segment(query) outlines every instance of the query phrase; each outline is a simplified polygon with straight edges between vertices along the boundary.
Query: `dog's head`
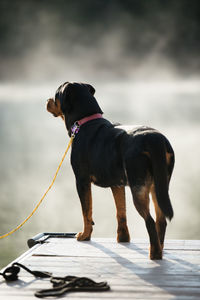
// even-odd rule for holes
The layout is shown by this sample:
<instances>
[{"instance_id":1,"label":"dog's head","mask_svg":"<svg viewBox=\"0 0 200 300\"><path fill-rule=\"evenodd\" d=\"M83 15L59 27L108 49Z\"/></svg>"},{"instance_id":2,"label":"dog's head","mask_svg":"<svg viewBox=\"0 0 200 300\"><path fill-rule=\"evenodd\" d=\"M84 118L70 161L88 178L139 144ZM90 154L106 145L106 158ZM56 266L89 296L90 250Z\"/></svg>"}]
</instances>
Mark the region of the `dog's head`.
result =
<instances>
[{"instance_id":1,"label":"dog's head","mask_svg":"<svg viewBox=\"0 0 200 300\"><path fill-rule=\"evenodd\" d=\"M49 99L47 105L47 110L51 113L56 117L61 116L65 121L67 129L70 130L72 125L77 121L85 117L89 116L93 114L99 113L103 114L103 113L96 100L94 96L95 90L90 84L66 82L60 86L57 90L55 96L55 102L53 99Z\"/></svg>"}]
</instances>

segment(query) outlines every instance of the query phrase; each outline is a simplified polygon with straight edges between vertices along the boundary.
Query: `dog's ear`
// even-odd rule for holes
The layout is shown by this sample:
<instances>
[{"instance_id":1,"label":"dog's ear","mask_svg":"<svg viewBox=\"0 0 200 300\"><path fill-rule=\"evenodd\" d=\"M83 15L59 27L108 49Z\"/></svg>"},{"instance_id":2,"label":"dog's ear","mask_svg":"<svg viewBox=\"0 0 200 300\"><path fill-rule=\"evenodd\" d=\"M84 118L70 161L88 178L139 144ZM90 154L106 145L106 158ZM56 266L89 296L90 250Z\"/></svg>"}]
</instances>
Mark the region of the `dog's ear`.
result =
<instances>
[{"instance_id":1,"label":"dog's ear","mask_svg":"<svg viewBox=\"0 0 200 300\"><path fill-rule=\"evenodd\" d=\"M56 95L56 96L58 95L59 100L60 98L61 106L61 110L65 115L65 112L70 113L70 112L72 108L72 103L73 91L72 93L73 88L73 84L66 82L68 83L65 83Z\"/></svg>"},{"instance_id":2,"label":"dog's ear","mask_svg":"<svg viewBox=\"0 0 200 300\"><path fill-rule=\"evenodd\" d=\"M95 89L92 85L88 84L85 84L88 88L91 94L94 95L95 93Z\"/></svg>"}]
</instances>

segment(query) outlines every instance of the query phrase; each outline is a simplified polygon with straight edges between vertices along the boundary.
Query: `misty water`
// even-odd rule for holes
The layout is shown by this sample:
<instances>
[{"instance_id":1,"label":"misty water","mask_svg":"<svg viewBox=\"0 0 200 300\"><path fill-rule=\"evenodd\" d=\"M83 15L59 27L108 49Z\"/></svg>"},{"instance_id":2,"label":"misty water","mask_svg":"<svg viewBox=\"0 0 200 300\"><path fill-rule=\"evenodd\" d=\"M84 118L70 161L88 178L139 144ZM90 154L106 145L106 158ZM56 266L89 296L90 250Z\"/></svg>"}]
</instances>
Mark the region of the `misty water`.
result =
<instances>
[{"instance_id":1,"label":"misty water","mask_svg":"<svg viewBox=\"0 0 200 300\"><path fill-rule=\"evenodd\" d=\"M176 157L176 163L170 186L170 194L175 214L172 222L168 224L167 233L167 238L178 239L200 239L199 198L200 194L199 175L200 168L199 164L200 146L199 138L200 126L199 116L200 112L200 83L198 79L192 80L148 81L144 82L126 81L117 80L112 82L89 82L96 87L96 97L104 113L104 117L114 122L119 122L125 124L140 124L149 125L159 130L167 136L174 148ZM37 203L49 185L68 143L69 139L64 124L62 120L51 116L45 109L46 99L54 95L54 91L61 82L48 85L31 86L20 84L5 83L0 86L0 161L1 169L0 178L1 202L0 219L0 234L7 232L23 221ZM0 267L5 265L28 249L26 243L27 239L41 232L79 232L82 228L82 220L81 209L75 186L75 182L70 163L70 155L68 154L53 187L36 213L18 232L0 241ZM93 186L94 219L95 223L93 237L116 237L116 213L114 203L110 189L104 189ZM143 221L134 208L130 192L127 187L127 208L128 224L132 238L147 238L147 233Z\"/></svg>"}]
</instances>

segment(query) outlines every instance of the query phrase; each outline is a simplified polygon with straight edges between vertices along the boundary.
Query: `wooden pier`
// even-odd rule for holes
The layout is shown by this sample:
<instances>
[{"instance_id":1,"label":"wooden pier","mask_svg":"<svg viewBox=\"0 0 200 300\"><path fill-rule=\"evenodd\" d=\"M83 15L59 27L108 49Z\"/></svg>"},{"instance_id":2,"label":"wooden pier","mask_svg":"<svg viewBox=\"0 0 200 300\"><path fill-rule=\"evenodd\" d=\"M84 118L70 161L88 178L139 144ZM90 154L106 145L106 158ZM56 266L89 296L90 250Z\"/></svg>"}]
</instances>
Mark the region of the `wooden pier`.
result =
<instances>
[{"instance_id":1,"label":"wooden pier","mask_svg":"<svg viewBox=\"0 0 200 300\"><path fill-rule=\"evenodd\" d=\"M200 241L194 240L166 240L163 260L150 261L148 257L148 252L149 242L146 240L134 239L129 243L117 243L115 239L103 238L95 238L87 242L77 242L75 238L68 238L65 236L57 237L56 236L51 237L46 234L34 240L29 240L29 245L34 246L16 260L18 262L33 270L38 270L52 272L54 276L62 276L71 275L88 277L96 281L107 281L110 286L110 290L103 292L71 292L64 295L68 299L121 299L156 299L160 300L165 299L195 300L200 299ZM51 288L50 279L36 279L30 274L24 271L20 271L19 280L7 284L3 278L0 279L0 299L5 300L11 300L35 299L34 292L41 289Z\"/></svg>"}]
</instances>

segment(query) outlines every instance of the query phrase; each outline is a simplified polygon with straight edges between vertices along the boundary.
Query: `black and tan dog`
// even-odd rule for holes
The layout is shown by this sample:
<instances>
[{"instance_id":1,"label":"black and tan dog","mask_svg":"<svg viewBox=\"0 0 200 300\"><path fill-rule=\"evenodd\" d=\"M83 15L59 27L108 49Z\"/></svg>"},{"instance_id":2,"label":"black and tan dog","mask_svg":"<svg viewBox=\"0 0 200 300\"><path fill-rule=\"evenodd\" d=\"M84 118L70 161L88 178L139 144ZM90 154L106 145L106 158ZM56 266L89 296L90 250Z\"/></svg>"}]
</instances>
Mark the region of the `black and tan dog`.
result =
<instances>
[{"instance_id":1,"label":"black and tan dog","mask_svg":"<svg viewBox=\"0 0 200 300\"><path fill-rule=\"evenodd\" d=\"M95 90L91 85L87 84L66 82L58 88L54 99L48 99L47 110L55 116L60 116L64 119L69 135L75 134L72 147L71 158L71 163L76 179L76 185L82 208L84 224L83 231L77 234L77 240L81 241L90 239L94 223L92 217L92 206L91 183L95 184L102 187L110 187L114 196L117 212L118 229L117 230L117 238L118 242L129 242L130 238L126 218L125 193L125 186L129 185L132 193L134 205L139 213L144 219L150 240L150 259L161 259L166 227L166 218L171 220L173 216L173 211L168 193L169 183L174 165L174 152L168 140L160 133L154 129L143 126L115 126L107 120L102 117L103 113L94 96ZM156 213L156 223L151 216L149 208L149 194L151 193Z\"/></svg>"}]
</instances>

